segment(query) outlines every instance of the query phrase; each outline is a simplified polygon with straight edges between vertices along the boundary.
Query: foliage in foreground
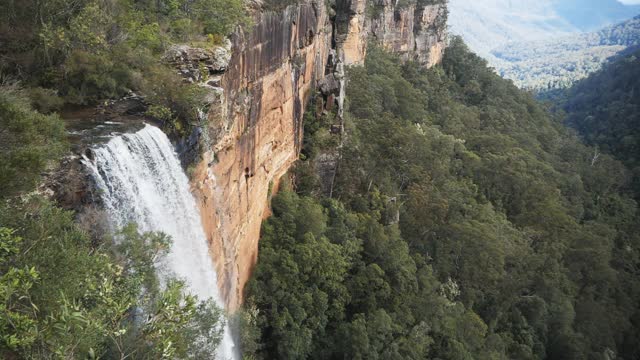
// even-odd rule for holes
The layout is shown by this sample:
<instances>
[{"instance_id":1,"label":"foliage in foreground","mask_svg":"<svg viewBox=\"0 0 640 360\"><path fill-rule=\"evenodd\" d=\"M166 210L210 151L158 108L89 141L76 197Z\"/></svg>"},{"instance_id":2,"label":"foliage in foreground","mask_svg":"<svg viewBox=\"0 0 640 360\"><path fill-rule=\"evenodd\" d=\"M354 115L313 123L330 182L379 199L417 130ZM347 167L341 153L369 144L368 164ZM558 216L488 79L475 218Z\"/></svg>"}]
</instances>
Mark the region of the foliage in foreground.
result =
<instances>
[{"instance_id":1,"label":"foliage in foreground","mask_svg":"<svg viewBox=\"0 0 640 360\"><path fill-rule=\"evenodd\" d=\"M24 90L14 87L1 87L0 93L0 357L12 359L115 359L134 358L139 359L212 358L222 336L223 317L220 309L210 301L202 302L187 293L182 281L167 279L165 286L160 285L155 273L156 262L169 248L171 239L160 233L140 233L133 224L116 234L116 243L104 229L105 215L88 207L81 215L62 210L33 193L42 171L56 162L66 149L64 127L57 115L44 115L32 109Z\"/></svg>"},{"instance_id":2,"label":"foliage in foreground","mask_svg":"<svg viewBox=\"0 0 640 360\"><path fill-rule=\"evenodd\" d=\"M273 199L273 215L263 227L258 264L246 296L257 310L256 324L261 332L258 344L250 344L258 358L455 359L634 359L640 355L637 339L640 335L640 242L636 204L628 192L628 171L619 163L604 154L593 163L593 149L585 146L533 98L496 76L481 59L470 53L460 40L453 39L442 66L427 71L412 63L403 65L393 56L372 48L363 67L349 70L347 133L331 200L315 185L324 183L311 170L317 155L335 150L329 141L309 142L296 190L311 197L285 192ZM322 139L311 132L329 131L309 121L306 135Z\"/></svg>"},{"instance_id":3,"label":"foliage in foreground","mask_svg":"<svg viewBox=\"0 0 640 360\"><path fill-rule=\"evenodd\" d=\"M67 149L63 121L55 114L45 115L61 105L55 92L40 88L22 89L16 85L0 86L0 357L14 359L126 359L193 359L212 358L221 339L224 320L221 310L210 300L202 301L188 294L184 282L166 278L162 287L155 273L155 264L169 248L171 239L160 233L140 233L134 224L127 227L113 237L107 231L105 214L88 207L80 214L64 211L40 197L35 190L43 172L59 161ZM172 87L161 94L169 102L183 97L185 87ZM174 78L168 77L154 86L170 85Z\"/></svg>"},{"instance_id":4,"label":"foliage in foreground","mask_svg":"<svg viewBox=\"0 0 640 360\"><path fill-rule=\"evenodd\" d=\"M199 302L194 296L185 295L184 283L171 279L164 287L160 288L155 277L154 264L170 247L170 239L159 233L140 234L134 225L126 227L118 236L118 245L114 247L109 239L92 239L83 228L74 221L72 213L61 210L41 199L35 198L19 205L4 204L0 209L0 327L0 355L12 358L108 358L120 359L132 356L139 359L201 358L212 357L221 338L222 311L210 302Z\"/></svg>"}]
</instances>

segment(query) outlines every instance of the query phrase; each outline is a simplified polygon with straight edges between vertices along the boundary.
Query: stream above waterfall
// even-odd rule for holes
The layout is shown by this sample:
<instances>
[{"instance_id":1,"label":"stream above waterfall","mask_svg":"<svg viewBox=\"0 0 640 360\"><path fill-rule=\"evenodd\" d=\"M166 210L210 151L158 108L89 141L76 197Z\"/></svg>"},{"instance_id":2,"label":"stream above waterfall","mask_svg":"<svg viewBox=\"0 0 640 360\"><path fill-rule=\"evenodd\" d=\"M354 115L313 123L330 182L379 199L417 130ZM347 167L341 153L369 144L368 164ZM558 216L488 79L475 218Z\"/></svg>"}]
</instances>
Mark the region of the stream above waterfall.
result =
<instances>
[{"instance_id":1,"label":"stream above waterfall","mask_svg":"<svg viewBox=\"0 0 640 360\"><path fill-rule=\"evenodd\" d=\"M143 128L145 121L150 121L144 115L145 106L137 99L127 99L125 98L107 106L66 106L60 113L60 117L64 120L68 138L74 152L79 153L85 148L98 144L106 143L115 136L122 134L135 132Z\"/></svg>"}]
</instances>

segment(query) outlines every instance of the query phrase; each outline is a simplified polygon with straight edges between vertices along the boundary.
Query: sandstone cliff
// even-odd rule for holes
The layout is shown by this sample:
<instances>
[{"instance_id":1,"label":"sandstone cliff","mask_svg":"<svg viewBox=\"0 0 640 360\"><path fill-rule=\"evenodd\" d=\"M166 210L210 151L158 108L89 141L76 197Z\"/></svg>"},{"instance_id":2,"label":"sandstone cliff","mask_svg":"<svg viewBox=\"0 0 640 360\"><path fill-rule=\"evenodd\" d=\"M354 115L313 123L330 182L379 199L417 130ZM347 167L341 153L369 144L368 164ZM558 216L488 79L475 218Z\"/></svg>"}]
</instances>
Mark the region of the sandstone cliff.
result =
<instances>
[{"instance_id":1,"label":"sandstone cliff","mask_svg":"<svg viewBox=\"0 0 640 360\"><path fill-rule=\"evenodd\" d=\"M446 37L446 30L447 8L443 2L420 0L415 1L383 0L342 0L345 9L343 16L348 24L347 29L343 36L344 59L347 65L363 63L366 53L366 49L369 40L376 42L386 48L399 54L406 60L416 60L430 67L438 63L442 59Z\"/></svg>"},{"instance_id":2,"label":"sandstone cliff","mask_svg":"<svg viewBox=\"0 0 640 360\"><path fill-rule=\"evenodd\" d=\"M324 0L308 0L279 12L257 12L254 27L247 31L240 30L233 36L230 60L220 81L207 114L201 137L203 155L193 174L193 191L199 202L203 221L218 271L218 284L230 310L235 310L242 301L244 287L256 262L261 222L268 210L268 195L298 157L303 129L302 118L307 101L318 85L322 85L325 101L342 105L344 89L343 65L363 63L369 39L403 55L404 59L414 59L430 66L440 61L444 50L446 5L408 5L397 9L394 0L338 0L332 6Z\"/></svg>"}]
</instances>

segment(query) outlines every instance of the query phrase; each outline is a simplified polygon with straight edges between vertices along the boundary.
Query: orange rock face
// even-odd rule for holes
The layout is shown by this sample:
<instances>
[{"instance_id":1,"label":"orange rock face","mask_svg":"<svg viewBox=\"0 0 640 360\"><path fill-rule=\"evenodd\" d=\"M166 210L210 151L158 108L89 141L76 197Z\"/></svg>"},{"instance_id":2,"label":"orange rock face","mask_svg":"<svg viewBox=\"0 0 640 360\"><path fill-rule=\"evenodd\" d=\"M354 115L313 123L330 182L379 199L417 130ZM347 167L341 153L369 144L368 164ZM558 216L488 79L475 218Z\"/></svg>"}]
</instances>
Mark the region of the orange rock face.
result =
<instances>
[{"instance_id":1,"label":"orange rock face","mask_svg":"<svg viewBox=\"0 0 640 360\"><path fill-rule=\"evenodd\" d=\"M385 46L395 51L412 56L430 65L440 62L445 36L422 23L440 17L438 8L410 8L396 16L393 10L377 20L366 20L366 0L337 0L336 14L330 16L324 0L310 0L304 4L289 7L281 13L268 12L259 15L250 33L237 32L233 38L231 59L221 81L223 93L217 96L207 113L208 124L203 130L203 157L192 175L192 188L201 209L202 219L216 265L220 289L230 311L236 310L242 302L245 285L257 260L261 222L268 213L268 196L273 187L298 158L303 134L302 118L307 101L321 79L333 71L340 79L342 64L358 64L363 62L368 38L373 34ZM419 55L414 53L418 49L434 53ZM416 15L422 20L416 22Z\"/></svg>"},{"instance_id":2,"label":"orange rock face","mask_svg":"<svg viewBox=\"0 0 640 360\"><path fill-rule=\"evenodd\" d=\"M235 310L242 301L243 290L256 261L261 222L268 207L267 198L271 187L289 168L298 157L302 138L302 118L305 103L317 81L323 77L330 47L330 27L324 6L304 5L290 8L282 14L265 13L251 33L245 37L240 34L234 41L234 51L228 70L223 77L224 99L219 110L212 109L209 113L211 144L193 175L193 188L200 205L203 221L218 271L218 283L230 311Z\"/></svg>"},{"instance_id":3,"label":"orange rock face","mask_svg":"<svg viewBox=\"0 0 640 360\"><path fill-rule=\"evenodd\" d=\"M366 16L367 4L367 0L353 0L349 10L351 14L348 24L348 30L342 44L342 52L343 50L345 64L349 65L356 64L363 64L366 56L367 40L369 33L368 27L369 23Z\"/></svg>"}]
</instances>

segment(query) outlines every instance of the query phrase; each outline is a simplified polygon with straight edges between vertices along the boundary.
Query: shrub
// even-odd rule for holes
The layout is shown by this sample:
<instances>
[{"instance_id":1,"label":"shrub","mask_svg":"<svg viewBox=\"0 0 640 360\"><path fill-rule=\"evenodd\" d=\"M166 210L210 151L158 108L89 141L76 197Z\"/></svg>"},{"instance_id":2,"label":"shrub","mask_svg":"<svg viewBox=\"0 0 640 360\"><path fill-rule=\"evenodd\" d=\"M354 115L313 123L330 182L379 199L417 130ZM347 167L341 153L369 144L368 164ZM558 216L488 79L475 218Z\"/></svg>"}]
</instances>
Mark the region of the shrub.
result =
<instances>
[{"instance_id":1,"label":"shrub","mask_svg":"<svg viewBox=\"0 0 640 360\"><path fill-rule=\"evenodd\" d=\"M173 119L173 112L167 107L160 105L150 105L146 113L146 115L154 118L164 122L172 121Z\"/></svg>"},{"instance_id":2,"label":"shrub","mask_svg":"<svg viewBox=\"0 0 640 360\"><path fill-rule=\"evenodd\" d=\"M125 95L131 87L131 69L125 64L114 61L103 54L94 54L80 50L75 50L67 60L64 65L65 73L62 86L63 94L68 102L76 104L93 104L103 99L116 98Z\"/></svg>"},{"instance_id":3,"label":"shrub","mask_svg":"<svg viewBox=\"0 0 640 360\"><path fill-rule=\"evenodd\" d=\"M133 48L141 47L148 49L154 53L158 53L163 50L167 41L165 37L162 33L159 24L155 22L149 24L145 24L134 22L130 28L128 42L129 46Z\"/></svg>"},{"instance_id":4,"label":"shrub","mask_svg":"<svg viewBox=\"0 0 640 360\"><path fill-rule=\"evenodd\" d=\"M197 27L191 19L187 18L180 18L171 22L170 27L171 34L173 38L179 41L188 41L193 34L198 32Z\"/></svg>"},{"instance_id":5,"label":"shrub","mask_svg":"<svg viewBox=\"0 0 640 360\"><path fill-rule=\"evenodd\" d=\"M28 94L31 101L33 108L42 113L47 114L57 110L61 109L64 104L63 98L59 97L56 90L39 87L28 89Z\"/></svg>"},{"instance_id":6,"label":"shrub","mask_svg":"<svg viewBox=\"0 0 640 360\"><path fill-rule=\"evenodd\" d=\"M206 89L197 85L185 83L182 78L175 73L162 66L157 66L148 70L142 86L142 92L146 95L149 102L155 104L150 107L148 114L161 120L165 121L165 124L173 128L180 135L185 135L190 129L190 124L198 121L198 111L206 105L205 99Z\"/></svg>"},{"instance_id":7,"label":"shrub","mask_svg":"<svg viewBox=\"0 0 640 360\"><path fill-rule=\"evenodd\" d=\"M166 286L159 288L154 263L168 250L169 238L162 233L139 233L135 225L128 225L120 234L120 245L114 247L108 238L95 242L73 222L73 214L59 209L39 198L33 197L26 202L12 205L0 202L0 261L0 358L22 359L27 358L50 359L57 358L80 359L122 359L132 357L143 359L212 359L220 342L224 325L222 310L210 301L203 301L185 293L185 283L167 278Z\"/></svg>"}]
</instances>

